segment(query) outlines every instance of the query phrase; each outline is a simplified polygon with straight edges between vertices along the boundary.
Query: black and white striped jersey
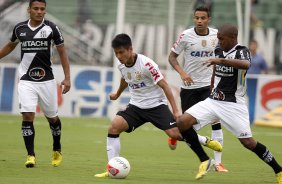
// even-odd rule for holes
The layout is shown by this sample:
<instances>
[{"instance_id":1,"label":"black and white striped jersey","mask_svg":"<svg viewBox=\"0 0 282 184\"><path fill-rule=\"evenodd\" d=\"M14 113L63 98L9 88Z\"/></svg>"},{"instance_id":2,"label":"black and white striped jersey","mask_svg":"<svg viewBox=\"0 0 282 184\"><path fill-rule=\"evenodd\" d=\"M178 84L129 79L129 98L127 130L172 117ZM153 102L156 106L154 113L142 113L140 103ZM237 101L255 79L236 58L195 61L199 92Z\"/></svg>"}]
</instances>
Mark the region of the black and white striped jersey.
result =
<instances>
[{"instance_id":1,"label":"black and white striped jersey","mask_svg":"<svg viewBox=\"0 0 282 184\"><path fill-rule=\"evenodd\" d=\"M234 68L230 66L226 66L222 64L218 64L220 65L215 65L215 73L214 88L211 93L210 98L217 100L224 101L239 103L245 103L246 85L246 81L245 77L246 77L247 70L239 69ZM215 51L216 57L230 59L249 60L247 61L251 62L250 53L248 49L244 46L237 45L229 51L225 52L221 50L216 49Z\"/></svg>"},{"instance_id":2,"label":"black and white striped jersey","mask_svg":"<svg viewBox=\"0 0 282 184\"><path fill-rule=\"evenodd\" d=\"M13 42L21 42L21 62L19 68L19 76L20 80L25 80L37 82L40 82L54 79L53 73L51 68L52 64L51 57L52 59L52 48L54 44L59 45L64 43L63 37L58 27L52 22L47 20L43 20L39 26L35 27L30 27L29 20L19 23L14 27L12 36L10 40Z\"/></svg>"}]
</instances>

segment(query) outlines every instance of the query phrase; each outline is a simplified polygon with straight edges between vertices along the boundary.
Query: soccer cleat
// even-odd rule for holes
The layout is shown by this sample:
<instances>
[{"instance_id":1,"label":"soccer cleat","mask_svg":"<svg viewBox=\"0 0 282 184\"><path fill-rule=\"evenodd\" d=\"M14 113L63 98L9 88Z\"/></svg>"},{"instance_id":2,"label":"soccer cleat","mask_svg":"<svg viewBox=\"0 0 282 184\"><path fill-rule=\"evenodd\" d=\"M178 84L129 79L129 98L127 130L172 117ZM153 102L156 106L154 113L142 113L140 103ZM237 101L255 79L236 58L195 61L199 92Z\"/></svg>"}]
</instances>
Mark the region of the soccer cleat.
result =
<instances>
[{"instance_id":1,"label":"soccer cleat","mask_svg":"<svg viewBox=\"0 0 282 184\"><path fill-rule=\"evenodd\" d=\"M207 160L201 163L199 167L199 170L196 176L197 181L198 180L204 177L214 164L214 160L212 159L208 159L210 160Z\"/></svg>"},{"instance_id":2,"label":"soccer cleat","mask_svg":"<svg viewBox=\"0 0 282 184\"><path fill-rule=\"evenodd\" d=\"M222 148L223 149L221 144L216 140L210 139L209 137L205 137L207 138L206 144L203 146L205 146L215 151L222 152Z\"/></svg>"},{"instance_id":3,"label":"soccer cleat","mask_svg":"<svg viewBox=\"0 0 282 184\"><path fill-rule=\"evenodd\" d=\"M61 152L57 151L54 151L52 157L52 165L55 167L59 166L61 164L62 160L62 156Z\"/></svg>"},{"instance_id":4,"label":"soccer cleat","mask_svg":"<svg viewBox=\"0 0 282 184\"><path fill-rule=\"evenodd\" d=\"M26 160L25 165L27 168L31 168L35 166L35 156L31 155L28 155L27 158L27 162Z\"/></svg>"},{"instance_id":5,"label":"soccer cleat","mask_svg":"<svg viewBox=\"0 0 282 184\"><path fill-rule=\"evenodd\" d=\"M277 172L276 176L278 184L282 184L282 171L278 173Z\"/></svg>"},{"instance_id":6,"label":"soccer cleat","mask_svg":"<svg viewBox=\"0 0 282 184\"><path fill-rule=\"evenodd\" d=\"M104 178L109 177L109 174L106 170L106 172L98 174L96 174L93 176L100 178Z\"/></svg>"},{"instance_id":7,"label":"soccer cleat","mask_svg":"<svg viewBox=\"0 0 282 184\"><path fill-rule=\"evenodd\" d=\"M224 166L223 164L219 163L220 164L215 164L215 171L218 172L228 172L228 171Z\"/></svg>"},{"instance_id":8,"label":"soccer cleat","mask_svg":"<svg viewBox=\"0 0 282 184\"><path fill-rule=\"evenodd\" d=\"M175 150L177 146L177 140L176 140L172 138L168 138L168 143L169 147L171 150Z\"/></svg>"}]
</instances>

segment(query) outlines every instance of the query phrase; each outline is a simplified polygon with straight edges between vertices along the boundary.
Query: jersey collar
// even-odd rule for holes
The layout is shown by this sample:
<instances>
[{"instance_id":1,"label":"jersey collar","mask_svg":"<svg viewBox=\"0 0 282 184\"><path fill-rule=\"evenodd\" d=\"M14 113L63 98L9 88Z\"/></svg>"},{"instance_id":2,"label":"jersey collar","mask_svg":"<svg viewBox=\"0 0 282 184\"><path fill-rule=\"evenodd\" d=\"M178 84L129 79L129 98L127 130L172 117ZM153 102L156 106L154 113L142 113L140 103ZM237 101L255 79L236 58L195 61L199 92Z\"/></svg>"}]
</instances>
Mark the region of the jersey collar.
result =
<instances>
[{"instance_id":1,"label":"jersey collar","mask_svg":"<svg viewBox=\"0 0 282 184\"><path fill-rule=\"evenodd\" d=\"M27 24L29 28L33 31L40 27L43 23L45 21L44 17L42 21L43 22L39 23L41 24L36 27L32 27L30 24L30 19L28 20L28 24Z\"/></svg>"}]
</instances>

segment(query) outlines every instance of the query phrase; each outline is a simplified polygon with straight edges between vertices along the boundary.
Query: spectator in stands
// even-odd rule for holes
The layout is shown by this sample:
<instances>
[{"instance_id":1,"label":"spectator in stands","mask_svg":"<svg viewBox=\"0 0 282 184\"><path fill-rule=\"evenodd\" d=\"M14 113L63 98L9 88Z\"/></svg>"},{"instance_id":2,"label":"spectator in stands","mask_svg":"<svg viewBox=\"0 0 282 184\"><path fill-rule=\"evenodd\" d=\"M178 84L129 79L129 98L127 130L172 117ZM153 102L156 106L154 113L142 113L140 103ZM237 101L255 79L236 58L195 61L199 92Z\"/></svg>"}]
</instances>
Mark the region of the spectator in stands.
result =
<instances>
[{"instance_id":1,"label":"spectator in stands","mask_svg":"<svg viewBox=\"0 0 282 184\"><path fill-rule=\"evenodd\" d=\"M249 49L251 54L252 60L251 65L248 71L248 74L266 74L268 70L268 67L266 62L263 56L262 55L257 53L258 44L256 40L251 40L249 44Z\"/></svg>"},{"instance_id":2,"label":"spectator in stands","mask_svg":"<svg viewBox=\"0 0 282 184\"><path fill-rule=\"evenodd\" d=\"M259 0L252 0L251 3L251 13L250 17L251 21L251 27L254 28L261 27L263 24L261 20L260 21L256 15L256 7L259 3Z\"/></svg>"}]
</instances>

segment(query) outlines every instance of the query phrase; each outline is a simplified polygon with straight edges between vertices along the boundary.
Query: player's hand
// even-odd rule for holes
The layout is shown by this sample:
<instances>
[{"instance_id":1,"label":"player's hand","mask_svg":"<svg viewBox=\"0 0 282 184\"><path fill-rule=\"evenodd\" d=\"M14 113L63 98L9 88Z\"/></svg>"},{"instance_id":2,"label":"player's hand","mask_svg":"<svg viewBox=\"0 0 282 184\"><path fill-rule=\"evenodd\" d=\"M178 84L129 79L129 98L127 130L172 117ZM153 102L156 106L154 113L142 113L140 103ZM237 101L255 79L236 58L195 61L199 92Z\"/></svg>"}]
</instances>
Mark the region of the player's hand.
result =
<instances>
[{"instance_id":1,"label":"player's hand","mask_svg":"<svg viewBox=\"0 0 282 184\"><path fill-rule=\"evenodd\" d=\"M192 78L186 73L185 73L181 75L181 79L182 79L184 85L186 86L190 86L190 85L194 84L194 82Z\"/></svg>"},{"instance_id":2,"label":"player's hand","mask_svg":"<svg viewBox=\"0 0 282 184\"><path fill-rule=\"evenodd\" d=\"M64 94L65 94L69 91L71 87L71 83L70 80L65 79L61 82L62 92Z\"/></svg>"},{"instance_id":3,"label":"player's hand","mask_svg":"<svg viewBox=\"0 0 282 184\"><path fill-rule=\"evenodd\" d=\"M176 120L183 114L181 112L177 110L176 112L173 112L174 119Z\"/></svg>"},{"instance_id":4,"label":"player's hand","mask_svg":"<svg viewBox=\"0 0 282 184\"><path fill-rule=\"evenodd\" d=\"M202 64L205 65L208 67L212 65L221 64L223 59L221 58L211 58L209 59Z\"/></svg>"},{"instance_id":5,"label":"player's hand","mask_svg":"<svg viewBox=\"0 0 282 184\"><path fill-rule=\"evenodd\" d=\"M114 100L118 99L119 95L118 97L117 93L111 93L109 96L110 100Z\"/></svg>"}]
</instances>

